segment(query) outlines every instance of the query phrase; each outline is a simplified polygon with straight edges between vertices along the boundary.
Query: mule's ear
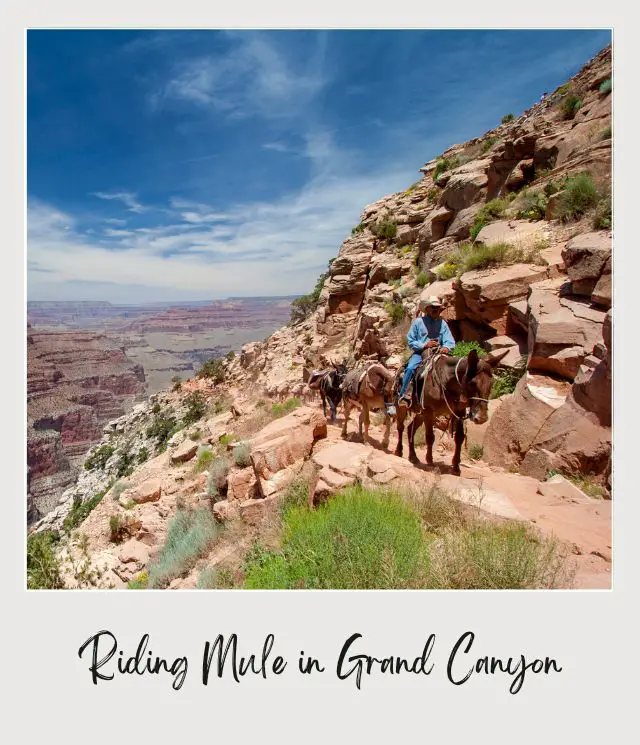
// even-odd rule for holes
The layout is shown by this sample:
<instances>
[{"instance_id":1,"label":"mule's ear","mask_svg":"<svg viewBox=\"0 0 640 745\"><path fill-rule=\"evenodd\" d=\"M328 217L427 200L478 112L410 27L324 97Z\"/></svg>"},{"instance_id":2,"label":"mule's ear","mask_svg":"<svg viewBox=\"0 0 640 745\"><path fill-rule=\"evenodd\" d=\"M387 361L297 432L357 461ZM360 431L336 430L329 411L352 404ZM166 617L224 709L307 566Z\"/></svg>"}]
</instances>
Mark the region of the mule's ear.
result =
<instances>
[{"instance_id":1,"label":"mule's ear","mask_svg":"<svg viewBox=\"0 0 640 745\"><path fill-rule=\"evenodd\" d=\"M478 364L478 355L477 350L471 349L468 354L467 359L467 370L466 375L469 380L476 376L477 372Z\"/></svg>"},{"instance_id":2,"label":"mule's ear","mask_svg":"<svg viewBox=\"0 0 640 745\"><path fill-rule=\"evenodd\" d=\"M488 355L485 359L490 365L491 367L495 367L509 352L509 347L497 353Z\"/></svg>"}]
</instances>

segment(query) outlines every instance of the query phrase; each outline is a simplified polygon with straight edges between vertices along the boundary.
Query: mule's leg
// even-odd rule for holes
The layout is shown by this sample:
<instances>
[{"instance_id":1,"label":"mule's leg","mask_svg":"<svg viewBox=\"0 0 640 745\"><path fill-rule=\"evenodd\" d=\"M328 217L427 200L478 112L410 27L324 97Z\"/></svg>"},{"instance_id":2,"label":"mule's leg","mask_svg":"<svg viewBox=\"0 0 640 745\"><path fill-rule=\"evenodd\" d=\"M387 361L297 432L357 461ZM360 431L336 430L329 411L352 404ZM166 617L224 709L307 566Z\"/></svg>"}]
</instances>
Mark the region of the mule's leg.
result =
<instances>
[{"instance_id":1,"label":"mule's leg","mask_svg":"<svg viewBox=\"0 0 640 745\"><path fill-rule=\"evenodd\" d=\"M323 413L326 419L326 400L325 396L324 391L320 391L321 399L322 401Z\"/></svg>"},{"instance_id":2,"label":"mule's leg","mask_svg":"<svg viewBox=\"0 0 640 745\"><path fill-rule=\"evenodd\" d=\"M407 409L403 407L397 407L397 417L396 422L397 428L398 440L396 448L394 452L397 457L402 457L403 453L403 441L402 441L404 429L404 422L406 418L407 414Z\"/></svg>"},{"instance_id":3,"label":"mule's leg","mask_svg":"<svg viewBox=\"0 0 640 745\"><path fill-rule=\"evenodd\" d=\"M425 436L427 448L426 461L426 465L433 466L433 446L435 439L433 424L433 413L430 409L425 412L424 418L425 424Z\"/></svg>"},{"instance_id":4,"label":"mule's leg","mask_svg":"<svg viewBox=\"0 0 640 745\"><path fill-rule=\"evenodd\" d=\"M455 442L455 450L452 463L452 470L455 475L460 475L460 467L459 469L461 449L464 439L464 424L462 418L457 418L454 438Z\"/></svg>"},{"instance_id":5,"label":"mule's leg","mask_svg":"<svg viewBox=\"0 0 640 745\"><path fill-rule=\"evenodd\" d=\"M366 402L363 407L364 436L364 441L366 444L370 444L369 433L370 418L369 415L369 409Z\"/></svg>"},{"instance_id":6,"label":"mule's leg","mask_svg":"<svg viewBox=\"0 0 640 745\"><path fill-rule=\"evenodd\" d=\"M344 420L341 434L342 438L347 438L347 428L351 407L351 405L348 399L343 399L343 412Z\"/></svg>"},{"instance_id":7,"label":"mule's leg","mask_svg":"<svg viewBox=\"0 0 640 745\"><path fill-rule=\"evenodd\" d=\"M331 412L331 423L335 423L337 418L336 413L336 404L332 397L329 397L329 404Z\"/></svg>"},{"instance_id":8,"label":"mule's leg","mask_svg":"<svg viewBox=\"0 0 640 745\"><path fill-rule=\"evenodd\" d=\"M390 435L391 419L390 415L385 411L385 428L382 442L382 446L386 451L388 448Z\"/></svg>"},{"instance_id":9,"label":"mule's leg","mask_svg":"<svg viewBox=\"0 0 640 745\"><path fill-rule=\"evenodd\" d=\"M407 430L409 449L409 459L411 463L415 464L419 462L415 449L414 440L416 432L419 428L422 422L422 414L416 414L408 426Z\"/></svg>"}]
</instances>

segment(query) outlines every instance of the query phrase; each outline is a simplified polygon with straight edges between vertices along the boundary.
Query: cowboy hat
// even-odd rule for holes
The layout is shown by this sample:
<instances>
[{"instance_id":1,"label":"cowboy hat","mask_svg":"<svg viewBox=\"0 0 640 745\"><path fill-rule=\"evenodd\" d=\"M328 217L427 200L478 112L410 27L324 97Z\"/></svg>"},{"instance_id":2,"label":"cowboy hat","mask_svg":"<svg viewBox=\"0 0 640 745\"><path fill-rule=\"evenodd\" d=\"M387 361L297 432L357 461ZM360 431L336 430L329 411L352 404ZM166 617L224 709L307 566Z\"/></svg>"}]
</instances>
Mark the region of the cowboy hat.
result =
<instances>
[{"instance_id":1,"label":"cowboy hat","mask_svg":"<svg viewBox=\"0 0 640 745\"><path fill-rule=\"evenodd\" d=\"M434 307L443 307L442 304L437 296L428 296L428 297L420 300L420 308L426 308L431 306Z\"/></svg>"}]
</instances>

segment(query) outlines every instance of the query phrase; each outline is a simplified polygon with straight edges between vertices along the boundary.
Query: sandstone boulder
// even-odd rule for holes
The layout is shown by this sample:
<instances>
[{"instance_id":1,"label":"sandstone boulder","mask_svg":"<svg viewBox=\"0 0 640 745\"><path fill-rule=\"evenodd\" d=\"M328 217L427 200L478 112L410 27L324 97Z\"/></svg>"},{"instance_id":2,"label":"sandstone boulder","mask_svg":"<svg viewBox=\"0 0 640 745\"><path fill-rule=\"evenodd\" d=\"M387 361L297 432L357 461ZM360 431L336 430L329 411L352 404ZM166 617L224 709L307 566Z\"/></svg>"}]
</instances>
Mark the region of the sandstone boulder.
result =
<instances>
[{"instance_id":1,"label":"sandstone boulder","mask_svg":"<svg viewBox=\"0 0 640 745\"><path fill-rule=\"evenodd\" d=\"M549 236L549 228L545 221L509 220L499 220L483 227L476 238L476 243L487 245L505 243L524 249L532 248L535 244L546 240Z\"/></svg>"},{"instance_id":2,"label":"sandstone boulder","mask_svg":"<svg viewBox=\"0 0 640 745\"><path fill-rule=\"evenodd\" d=\"M181 463L187 462L195 457L199 446L198 443L186 438L171 454L170 458L173 466Z\"/></svg>"},{"instance_id":3,"label":"sandstone boulder","mask_svg":"<svg viewBox=\"0 0 640 745\"><path fill-rule=\"evenodd\" d=\"M402 246L412 244L417 240L419 232L419 227L415 225L400 225L397 229L395 240L396 246Z\"/></svg>"},{"instance_id":4,"label":"sandstone boulder","mask_svg":"<svg viewBox=\"0 0 640 745\"><path fill-rule=\"evenodd\" d=\"M237 500L244 501L255 497L257 493L257 481L253 467L248 467L240 470L236 470L231 472L228 477L228 487L227 496L228 500Z\"/></svg>"},{"instance_id":5,"label":"sandstone boulder","mask_svg":"<svg viewBox=\"0 0 640 745\"><path fill-rule=\"evenodd\" d=\"M472 204L483 200L488 182L487 170L490 164L488 160L475 160L452 171L441 196L441 204L455 211L466 209Z\"/></svg>"},{"instance_id":6,"label":"sandstone boulder","mask_svg":"<svg viewBox=\"0 0 640 745\"><path fill-rule=\"evenodd\" d=\"M476 216L481 206L480 204L474 204L467 208L457 212L455 216L446 229L446 236L461 240L468 238Z\"/></svg>"},{"instance_id":7,"label":"sandstone boulder","mask_svg":"<svg viewBox=\"0 0 640 745\"><path fill-rule=\"evenodd\" d=\"M158 501L160 499L162 491L162 486L160 480L154 478L145 481L136 487L123 491L119 499L121 504L126 505L132 502L139 504Z\"/></svg>"},{"instance_id":8,"label":"sandstone boulder","mask_svg":"<svg viewBox=\"0 0 640 745\"><path fill-rule=\"evenodd\" d=\"M612 247L612 235L610 231L598 231L579 235L569 240L563 250L562 255L571 284L573 294L591 296L611 257ZM609 262L608 269L610 276L611 266ZM609 303L610 301L610 283L609 285Z\"/></svg>"},{"instance_id":9,"label":"sandstone boulder","mask_svg":"<svg viewBox=\"0 0 640 745\"><path fill-rule=\"evenodd\" d=\"M612 299L612 288L611 284L612 276L612 261L610 256L603 268L602 272L591 295L592 302L607 309L611 307Z\"/></svg>"},{"instance_id":10,"label":"sandstone boulder","mask_svg":"<svg viewBox=\"0 0 640 745\"><path fill-rule=\"evenodd\" d=\"M559 292L562 285L562 278L538 283L532 286L528 300L529 322L529 369L552 372L568 379L573 380L586 356L590 354L596 344L602 340L602 329L605 313L589 306L574 299L560 296Z\"/></svg>"}]
</instances>

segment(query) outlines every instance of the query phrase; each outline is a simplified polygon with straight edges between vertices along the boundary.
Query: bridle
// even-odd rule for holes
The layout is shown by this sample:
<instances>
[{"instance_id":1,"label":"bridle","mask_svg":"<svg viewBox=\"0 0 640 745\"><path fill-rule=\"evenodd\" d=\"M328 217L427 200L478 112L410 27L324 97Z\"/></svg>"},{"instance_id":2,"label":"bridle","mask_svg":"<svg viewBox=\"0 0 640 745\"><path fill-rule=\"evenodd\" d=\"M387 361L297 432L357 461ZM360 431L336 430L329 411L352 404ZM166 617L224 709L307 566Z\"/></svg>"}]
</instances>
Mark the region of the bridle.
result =
<instances>
[{"instance_id":1,"label":"bridle","mask_svg":"<svg viewBox=\"0 0 640 745\"><path fill-rule=\"evenodd\" d=\"M461 416L453 412L447 400L445 387L440 380L440 382L443 398L448 409L453 417L463 420L469 418L470 414L466 412L466 406L465 409L465 413ZM462 387L462 383L460 380L458 373L458 368L465 357L460 357L455 367L455 377L458 384ZM490 403L488 399L475 396L466 397L469 401L474 400L482 401L488 403Z\"/></svg>"}]
</instances>

